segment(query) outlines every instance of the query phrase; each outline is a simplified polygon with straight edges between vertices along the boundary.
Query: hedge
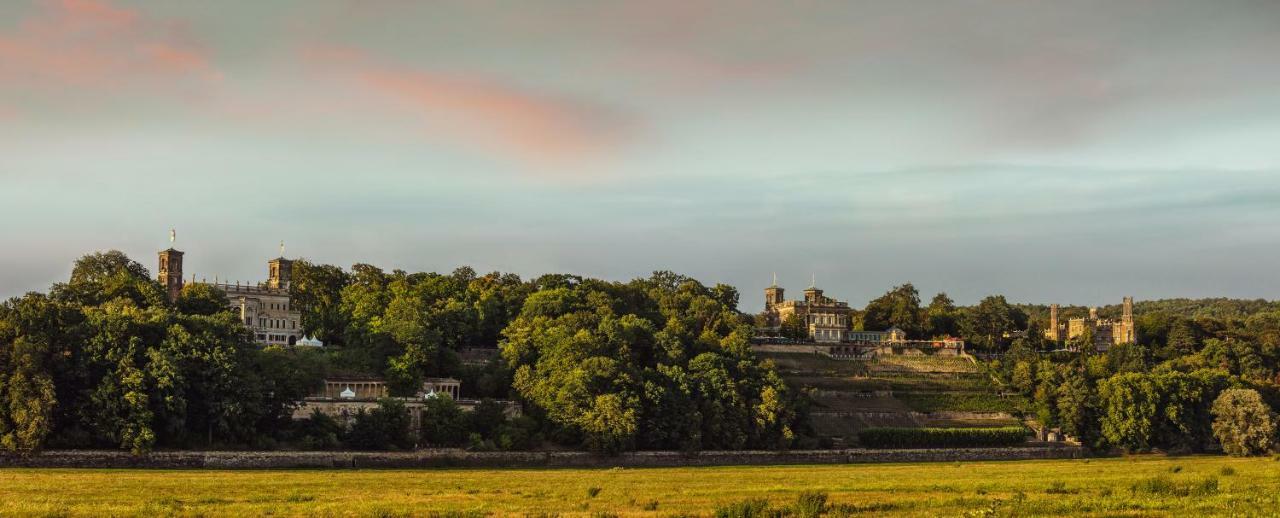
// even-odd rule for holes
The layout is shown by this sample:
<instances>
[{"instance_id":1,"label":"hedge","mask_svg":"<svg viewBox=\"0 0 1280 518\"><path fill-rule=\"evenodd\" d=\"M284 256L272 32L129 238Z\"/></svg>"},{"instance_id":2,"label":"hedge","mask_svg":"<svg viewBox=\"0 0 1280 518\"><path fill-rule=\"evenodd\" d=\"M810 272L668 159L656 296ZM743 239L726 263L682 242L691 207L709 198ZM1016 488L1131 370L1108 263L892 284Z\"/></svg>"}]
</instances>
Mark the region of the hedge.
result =
<instances>
[{"instance_id":1,"label":"hedge","mask_svg":"<svg viewBox=\"0 0 1280 518\"><path fill-rule=\"evenodd\" d=\"M1028 435L1027 428L1019 426L994 428L870 428L859 431L858 437L861 446L871 448L921 448L944 447L992 447L1016 445L1025 442Z\"/></svg>"}]
</instances>

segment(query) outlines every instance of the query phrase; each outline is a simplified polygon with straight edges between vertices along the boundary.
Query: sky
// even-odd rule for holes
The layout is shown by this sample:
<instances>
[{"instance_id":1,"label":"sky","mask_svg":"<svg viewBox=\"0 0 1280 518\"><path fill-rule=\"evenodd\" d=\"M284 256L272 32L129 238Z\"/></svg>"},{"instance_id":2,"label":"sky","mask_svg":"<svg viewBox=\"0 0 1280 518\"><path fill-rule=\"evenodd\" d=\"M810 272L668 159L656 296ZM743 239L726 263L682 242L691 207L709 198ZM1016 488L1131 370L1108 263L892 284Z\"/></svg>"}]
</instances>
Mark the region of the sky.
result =
<instances>
[{"instance_id":1,"label":"sky","mask_svg":"<svg viewBox=\"0 0 1280 518\"><path fill-rule=\"evenodd\" d=\"M152 269L174 228L189 276L260 282L283 240L287 256L346 266L359 262L412 271L450 271L461 265L531 276L557 271L622 281L666 269L742 290L742 310L759 310L772 275L795 296L813 280L829 295L859 305L900 283L913 282L925 299L942 290L966 305L994 293L1022 303L1117 304L1122 296L1280 298L1280 2L1268 1L711 1L580 2L351 0L245 1L8 0L0 3L0 297L16 296L66 279L75 258L94 250L120 249Z\"/></svg>"}]
</instances>

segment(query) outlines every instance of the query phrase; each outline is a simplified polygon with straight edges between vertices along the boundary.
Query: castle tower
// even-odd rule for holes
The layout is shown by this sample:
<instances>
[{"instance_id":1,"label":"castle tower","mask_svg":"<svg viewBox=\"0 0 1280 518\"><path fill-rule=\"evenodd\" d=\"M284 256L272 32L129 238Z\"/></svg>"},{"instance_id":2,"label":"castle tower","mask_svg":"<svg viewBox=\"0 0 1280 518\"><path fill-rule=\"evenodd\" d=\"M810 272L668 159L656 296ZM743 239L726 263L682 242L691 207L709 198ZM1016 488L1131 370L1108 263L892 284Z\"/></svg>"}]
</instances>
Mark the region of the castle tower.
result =
<instances>
[{"instance_id":1,"label":"castle tower","mask_svg":"<svg viewBox=\"0 0 1280 518\"><path fill-rule=\"evenodd\" d=\"M1098 320L1098 311L1096 307L1090 307L1089 310L1089 320L1093 320L1094 321Z\"/></svg>"},{"instance_id":2,"label":"castle tower","mask_svg":"<svg viewBox=\"0 0 1280 518\"><path fill-rule=\"evenodd\" d=\"M811 286L804 291L805 300L807 304L812 305L818 303L822 297L823 291L813 286Z\"/></svg>"},{"instance_id":3,"label":"castle tower","mask_svg":"<svg viewBox=\"0 0 1280 518\"><path fill-rule=\"evenodd\" d=\"M765 310L767 311L772 310L774 306L780 303L784 300L784 289L777 285L775 274L773 284L764 290L765 296Z\"/></svg>"},{"instance_id":4,"label":"castle tower","mask_svg":"<svg viewBox=\"0 0 1280 518\"><path fill-rule=\"evenodd\" d=\"M183 277L183 252L170 247L169 249L163 250L158 253L159 265L157 279L164 284L170 301L176 301L184 284Z\"/></svg>"},{"instance_id":5,"label":"castle tower","mask_svg":"<svg viewBox=\"0 0 1280 518\"><path fill-rule=\"evenodd\" d=\"M1136 329L1134 324L1133 309L1133 296L1125 296L1123 300L1122 325L1121 333L1118 334L1117 340L1123 343L1136 343Z\"/></svg>"},{"instance_id":6,"label":"castle tower","mask_svg":"<svg viewBox=\"0 0 1280 518\"><path fill-rule=\"evenodd\" d=\"M292 267L293 261L282 257L268 261L269 270L268 287L272 289L288 289L291 281Z\"/></svg>"},{"instance_id":7,"label":"castle tower","mask_svg":"<svg viewBox=\"0 0 1280 518\"><path fill-rule=\"evenodd\" d=\"M1049 326L1045 336L1049 339L1056 342L1061 340L1059 318L1059 304L1050 304L1050 317Z\"/></svg>"}]
</instances>

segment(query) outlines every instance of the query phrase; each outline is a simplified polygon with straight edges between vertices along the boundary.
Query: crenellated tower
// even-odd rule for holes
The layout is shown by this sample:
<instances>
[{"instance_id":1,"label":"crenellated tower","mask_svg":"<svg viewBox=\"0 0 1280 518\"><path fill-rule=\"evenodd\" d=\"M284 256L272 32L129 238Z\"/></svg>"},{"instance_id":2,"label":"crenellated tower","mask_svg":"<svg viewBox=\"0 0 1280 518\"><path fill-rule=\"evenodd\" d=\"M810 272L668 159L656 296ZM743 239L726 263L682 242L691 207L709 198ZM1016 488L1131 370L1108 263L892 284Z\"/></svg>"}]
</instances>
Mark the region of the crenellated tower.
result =
<instances>
[{"instance_id":1,"label":"crenellated tower","mask_svg":"<svg viewBox=\"0 0 1280 518\"><path fill-rule=\"evenodd\" d=\"M1059 317L1059 304L1051 304L1050 308L1049 325L1046 331L1046 338L1053 342L1057 342L1061 341L1061 335Z\"/></svg>"}]
</instances>

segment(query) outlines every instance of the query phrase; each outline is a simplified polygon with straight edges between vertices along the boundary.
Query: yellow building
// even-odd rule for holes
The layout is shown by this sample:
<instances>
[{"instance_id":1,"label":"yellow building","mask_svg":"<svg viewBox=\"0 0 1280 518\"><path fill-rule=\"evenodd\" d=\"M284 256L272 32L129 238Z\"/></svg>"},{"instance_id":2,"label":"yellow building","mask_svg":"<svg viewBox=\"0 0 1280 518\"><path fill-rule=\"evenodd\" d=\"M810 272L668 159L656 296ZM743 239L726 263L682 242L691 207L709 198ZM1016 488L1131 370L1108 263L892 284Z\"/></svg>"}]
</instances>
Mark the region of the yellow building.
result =
<instances>
[{"instance_id":1,"label":"yellow building","mask_svg":"<svg viewBox=\"0 0 1280 518\"><path fill-rule=\"evenodd\" d=\"M1059 318L1059 307L1056 303L1050 306L1050 321L1045 333L1045 338L1056 343L1070 342L1088 333L1092 334L1095 347L1100 351L1106 351L1110 346L1136 342L1136 332L1133 315L1133 297L1124 297L1121 320L1100 319L1096 308L1090 308L1088 317L1071 319L1062 323Z\"/></svg>"},{"instance_id":2,"label":"yellow building","mask_svg":"<svg viewBox=\"0 0 1280 518\"><path fill-rule=\"evenodd\" d=\"M818 342L843 342L849 340L852 327L852 311L848 304L823 295L823 291L812 285L804 291L804 300L784 300L784 288L776 286L776 282L765 290L765 309L764 314L770 327L778 329L784 321L793 316L800 319L806 326L809 331L809 337Z\"/></svg>"},{"instance_id":3,"label":"yellow building","mask_svg":"<svg viewBox=\"0 0 1280 518\"><path fill-rule=\"evenodd\" d=\"M281 257L268 261L268 281L256 284L220 282L215 278L214 282L197 281L193 274L190 280L191 284L208 284L226 293L228 306L237 314L252 333L256 342L265 345L296 345L304 339L300 313L291 303L290 286L293 261ZM172 248L159 252L159 279L164 285L171 300L176 300L185 282L183 276L183 252Z\"/></svg>"}]
</instances>

